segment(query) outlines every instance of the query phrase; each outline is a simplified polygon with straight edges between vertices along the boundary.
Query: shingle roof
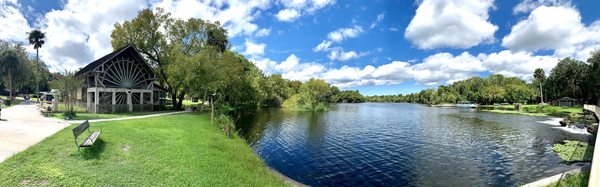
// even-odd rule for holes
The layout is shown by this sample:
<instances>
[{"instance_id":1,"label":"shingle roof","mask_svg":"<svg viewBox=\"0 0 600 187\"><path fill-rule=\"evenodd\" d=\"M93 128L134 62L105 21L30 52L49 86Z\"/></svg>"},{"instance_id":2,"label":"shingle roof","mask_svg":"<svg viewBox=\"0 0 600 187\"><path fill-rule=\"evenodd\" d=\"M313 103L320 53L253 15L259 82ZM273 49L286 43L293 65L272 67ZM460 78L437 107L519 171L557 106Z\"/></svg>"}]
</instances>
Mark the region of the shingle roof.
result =
<instances>
[{"instance_id":1,"label":"shingle roof","mask_svg":"<svg viewBox=\"0 0 600 187\"><path fill-rule=\"evenodd\" d=\"M114 51L96 60L79 70L75 75L78 76L82 74L86 73L101 65L110 60L122 52L127 50L128 49L133 47L133 46L129 44Z\"/></svg>"}]
</instances>

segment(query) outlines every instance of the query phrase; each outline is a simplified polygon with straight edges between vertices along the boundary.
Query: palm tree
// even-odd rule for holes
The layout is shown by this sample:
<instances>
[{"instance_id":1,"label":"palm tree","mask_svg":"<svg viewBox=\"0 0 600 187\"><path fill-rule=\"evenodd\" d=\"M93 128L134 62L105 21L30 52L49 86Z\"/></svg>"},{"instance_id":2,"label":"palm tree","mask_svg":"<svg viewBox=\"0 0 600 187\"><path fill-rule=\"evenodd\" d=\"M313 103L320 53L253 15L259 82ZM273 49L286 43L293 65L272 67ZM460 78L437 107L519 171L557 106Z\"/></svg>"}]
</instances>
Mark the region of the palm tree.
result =
<instances>
[{"instance_id":1,"label":"palm tree","mask_svg":"<svg viewBox=\"0 0 600 187\"><path fill-rule=\"evenodd\" d=\"M546 77L545 78L545 73L543 69L541 68L536 68L534 72L534 78L538 80L539 84L540 92L540 97L542 105L544 103L543 94L543 90L542 86L543 82L544 81Z\"/></svg>"},{"instance_id":2,"label":"palm tree","mask_svg":"<svg viewBox=\"0 0 600 187\"><path fill-rule=\"evenodd\" d=\"M33 46L36 51L36 79L35 77L36 85L36 94L38 102L39 102L39 78L40 74L39 65L39 48L41 48L45 43L45 33L44 33L37 29L32 30L34 31L28 33L28 40L31 46L32 44Z\"/></svg>"},{"instance_id":3,"label":"palm tree","mask_svg":"<svg viewBox=\"0 0 600 187\"><path fill-rule=\"evenodd\" d=\"M14 74L18 67L19 60L15 51L11 49L6 49L8 50L3 51L1 55L0 56L0 70L7 73L9 93L10 91L9 99L7 100L12 100L13 90L14 90L13 85L13 80Z\"/></svg>"}]
</instances>

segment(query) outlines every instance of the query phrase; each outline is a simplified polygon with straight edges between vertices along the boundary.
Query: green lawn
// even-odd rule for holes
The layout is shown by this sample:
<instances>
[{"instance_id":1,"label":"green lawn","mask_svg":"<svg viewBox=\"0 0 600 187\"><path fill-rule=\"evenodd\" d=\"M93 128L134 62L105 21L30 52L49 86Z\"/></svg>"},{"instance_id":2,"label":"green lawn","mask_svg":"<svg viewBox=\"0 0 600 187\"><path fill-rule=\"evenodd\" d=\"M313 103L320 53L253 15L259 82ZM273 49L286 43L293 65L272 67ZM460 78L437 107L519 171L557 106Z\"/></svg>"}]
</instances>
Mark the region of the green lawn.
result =
<instances>
[{"instance_id":1,"label":"green lawn","mask_svg":"<svg viewBox=\"0 0 600 187\"><path fill-rule=\"evenodd\" d=\"M91 123L91 129L101 128L102 132L94 147L77 151L73 141L72 126L65 129L20 153L13 156L0 164L0 186L40 185L59 186L285 186L286 184L281 178L270 172L244 141L237 137L229 139L217 128L210 125L207 114L183 114L141 119L95 123Z\"/></svg>"},{"instance_id":2,"label":"green lawn","mask_svg":"<svg viewBox=\"0 0 600 187\"><path fill-rule=\"evenodd\" d=\"M583 108L582 106L567 107L553 106L547 105L539 109L537 104L530 104L528 105L522 105L520 111L514 110L514 105L503 105L499 106L487 105L480 107L487 108L494 108L492 109L483 109L482 111L499 113L512 114L532 115L535 116L554 116L563 117L567 116L571 113L581 113Z\"/></svg>"},{"instance_id":3,"label":"green lawn","mask_svg":"<svg viewBox=\"0 0 600 187\"><path fill-rule=\"evenodd\" d=\"M590 174L589 172L582 172L576 174L568 175L560 180L554 183L552 183L546 186L547 187L587 187L588 185Z\"/></svg>"}]
</instances>

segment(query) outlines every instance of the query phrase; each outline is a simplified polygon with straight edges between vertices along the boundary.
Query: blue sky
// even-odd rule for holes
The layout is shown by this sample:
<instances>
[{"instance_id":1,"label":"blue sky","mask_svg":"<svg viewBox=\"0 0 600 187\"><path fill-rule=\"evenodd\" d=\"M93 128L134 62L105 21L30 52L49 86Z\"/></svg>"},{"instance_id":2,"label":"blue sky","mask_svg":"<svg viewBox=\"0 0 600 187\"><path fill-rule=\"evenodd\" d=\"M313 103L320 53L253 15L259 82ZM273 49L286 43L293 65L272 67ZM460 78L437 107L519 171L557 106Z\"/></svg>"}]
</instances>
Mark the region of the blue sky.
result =
<instances>
[{"instance_id":1,"label":"blue sky","mask_svg":"<svg viewBox=\"0 0 600 187\"><path fill-rule=\"evenodd\" d=\"M47 45L40 51L42 58L54 71L71 70L79 68L111 51L110 34L114 23L134 18L140 9L161 7L177 18L196 17L220 22L228 29L233 50L245 55L267 74L280 73L286 78L305 81L310 78L321 78L343 89L356 89L365 95L411 93L475 76L486 76L493 73L497 73L529 80L534 69L540 67L550 72L560 58L569 57L585 61L593 49L600 49L600 11L594 10L600 7L600 1L536 0L513 0L503 1L481 0L364 1L306 0L256 1L232 0L228 1L162 0L152 0L116 1L110 4L103 1L84 1L0 0L0 29L0 39L24 43L24 33L34 28L41 28L49 37Z\"/></svg>"}]
</instances>

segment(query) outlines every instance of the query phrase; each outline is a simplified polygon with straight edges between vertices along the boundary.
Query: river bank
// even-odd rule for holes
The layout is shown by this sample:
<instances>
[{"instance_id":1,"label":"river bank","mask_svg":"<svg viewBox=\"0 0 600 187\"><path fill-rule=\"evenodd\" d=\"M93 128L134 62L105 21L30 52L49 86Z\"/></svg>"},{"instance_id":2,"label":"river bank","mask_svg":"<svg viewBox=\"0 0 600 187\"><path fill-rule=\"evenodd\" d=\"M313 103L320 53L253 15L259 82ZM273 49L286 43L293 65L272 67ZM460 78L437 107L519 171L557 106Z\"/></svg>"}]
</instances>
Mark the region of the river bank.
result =
<instances>
[{"instance_id":1,"label":"river bank","mask_svg":"<svg viewBox=\"0 0 600 187\"><path fill-rule=\"evenodd\" d=\"M95 146L78 151L73 142L72 126L66 128L24 151L12 156L0 164L0 186L34 186L38 185L59 186L238 186L242 185L255 186L287 186L296 184L286 183L285 179L272 172L242 139L236 136L228 139L220 129L211 125L208 115L195 113L182 114L130 120L90 123L92 129L103 129Z\"/></svg>"}]
</instances>

